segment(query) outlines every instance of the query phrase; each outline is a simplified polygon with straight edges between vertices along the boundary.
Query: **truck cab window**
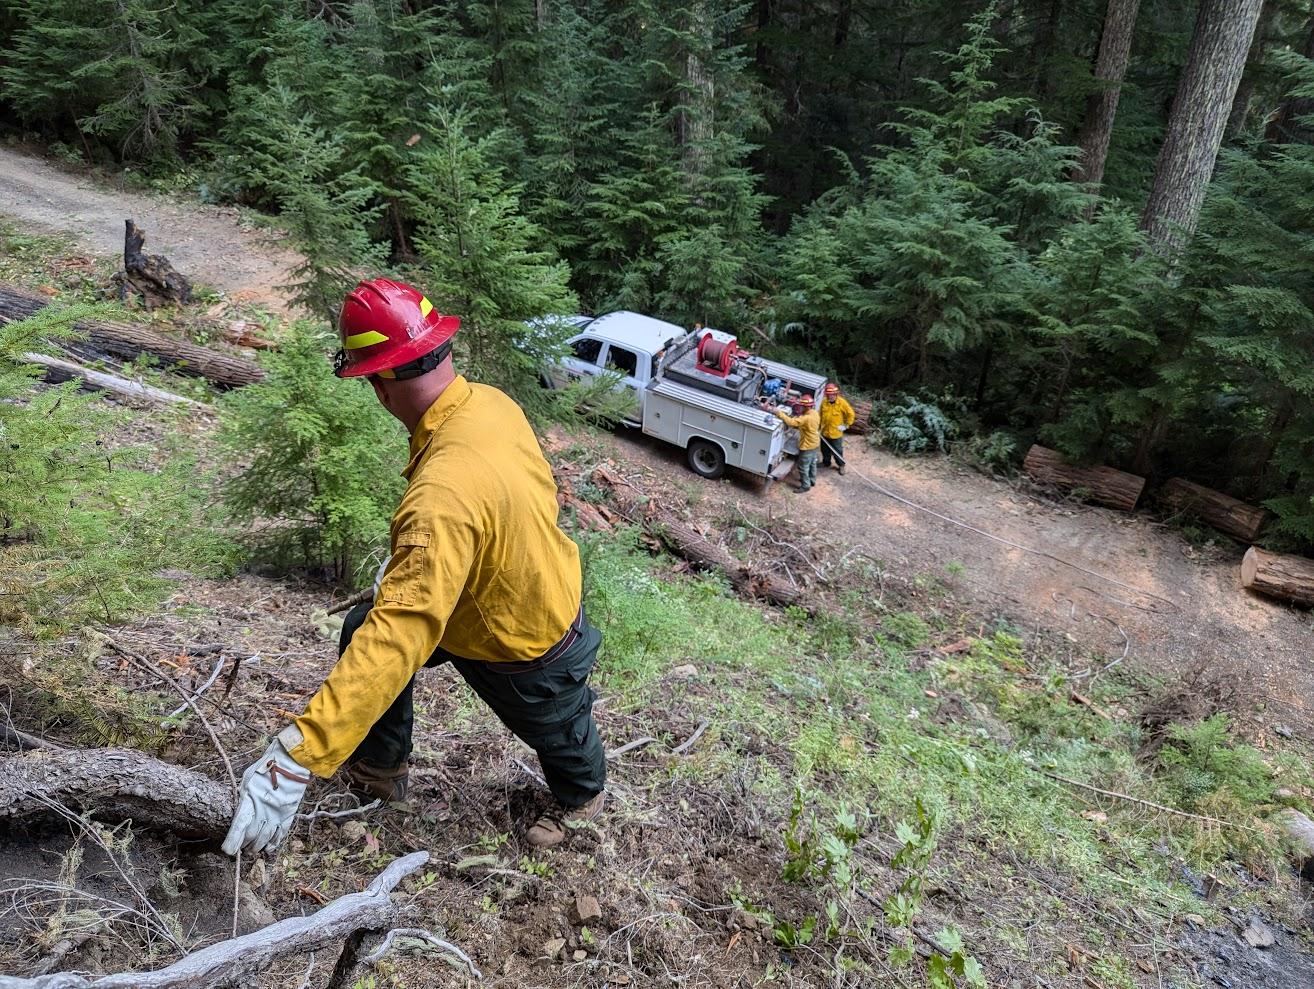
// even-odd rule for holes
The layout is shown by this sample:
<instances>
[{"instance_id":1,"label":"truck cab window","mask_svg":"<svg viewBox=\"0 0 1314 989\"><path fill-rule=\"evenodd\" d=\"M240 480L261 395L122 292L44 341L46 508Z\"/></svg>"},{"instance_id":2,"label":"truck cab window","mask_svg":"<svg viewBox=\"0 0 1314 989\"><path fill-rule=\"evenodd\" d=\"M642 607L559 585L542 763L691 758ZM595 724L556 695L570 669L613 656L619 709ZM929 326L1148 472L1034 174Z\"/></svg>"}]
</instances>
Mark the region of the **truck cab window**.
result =
<instances>
[{"instance_id":1,"label":"truck cab window","mask_svg":"<svg viewBox=\"0 0 1314 989\"><path fill-rule=\"evenodd\" d=\"M638 356L632 351L618 347L613 344L609 349L607 361L607 370L617 372L628 377L637 377Z\"/></svg>"},{"instance_id":2,"label":"truck cab window","mask_svg":"<svg viewBox=\"0 0 1314 989\"><path fill-rule=\"evenodd\" d=\"M583 338L572 342L571 348L575 358L586 363L596 364L602 348L602 342L595 339Z\"/></svg>"}]
</instances>

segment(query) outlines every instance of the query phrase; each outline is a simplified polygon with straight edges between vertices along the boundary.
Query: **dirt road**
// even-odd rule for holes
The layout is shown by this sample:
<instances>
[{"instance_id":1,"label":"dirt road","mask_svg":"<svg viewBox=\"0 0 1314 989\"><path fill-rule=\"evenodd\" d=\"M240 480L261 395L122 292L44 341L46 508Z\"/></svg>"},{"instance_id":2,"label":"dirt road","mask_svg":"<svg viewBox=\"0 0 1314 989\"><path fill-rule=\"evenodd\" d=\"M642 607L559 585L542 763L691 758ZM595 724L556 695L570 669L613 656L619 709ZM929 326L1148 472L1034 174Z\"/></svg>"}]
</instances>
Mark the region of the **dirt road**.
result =
<instances>
[{"instance_id":1,"label":"dirt road","mask_svg":"<svg viewBox=\"0 0 1314 989\"><path fill-rule=\"evenodd\" d=\"M164 255L190 280L221 290L231 301L256 303L278 312L286 312L286 298L278 289L289 281L296 256L269 243L270 234L243 225L238 209L184 202L165 196L110 188L90 178L65 172L43 160L0 146L0 216L7 216L33 232L70 233L84 250L99 255L122 255L125 219L132 218L147 232L147 252Z\"/></svg>"},{"instance_id":2,"label":"dirt road","mask_svg":"<svg viewBox=\"0 0 1314 989\"><path fill-rule=\"evenodd\" d=\"M845 549L856 547L903 574L936 573L989 610L1019 621L1057 628L1112 661L1128 646L1127 663L1163 674L1184 673L1204 663L1235 679L1238 696L1261 727L1283 724L1314 737L1314 623L1311 616L1244 593L1238 586L1239 550L1197 554L1179 535L1148 520L1094 508L1050 503L941 459L900 459L872 449L859 438L848 443L853 468L844 478L827 471L812 494L800 497L782 484L763 494L757 481L741 478L711 484L686 473L682 452L632 435L611 439L618 456L653 469L655 483L687 483L697 498L794 519ZM0 148L0 211L29 227L73 233L87 250L103 255L121 252L123 218L131 216L151 234L150 250L165 254L190 277L222 289L232 298L282 307L276 287L286 281L295 256L265 245L259 233L241 225L238 211L113 190L59 170L38 159ZM864 481L864 476L906 498L1017 543L1051 553L1155 596L1147 597L935 519L888 498Z\"/></svg>"},{"instance_id":3,"label":"dirt road","mask_svg":"<svg viewBox=\"0 0 1314 989\"><path fill-rule=\"evenodd\" d=\"M1147 517L1046 500L942 458L899 458L875 449L857 436L847 441L850 469L845 476L823 470L817 487L807 495L796 495L789 484L773 484L765 493L759 480L743 476L705 483L686 470L682 451L625 431L611 440L619 456L652 469L654 482L677 477L695 501L788 519L843 551L857 547L903 576L935 575L988 612L1065 632L1107 664L1127 652L1125 662L1161 675L1185 674L1203 664L1236 687L1236 704L1261 730L1281 725L1314 739L1314 616L1244 592L1239 585L1240 549L1230 546L1199 552L1178 534ZM992 540L893 500L873 485L1009 541L1055 556L1144 592L1138 593L1051 560Z\"/></svg>"}]
</instances>

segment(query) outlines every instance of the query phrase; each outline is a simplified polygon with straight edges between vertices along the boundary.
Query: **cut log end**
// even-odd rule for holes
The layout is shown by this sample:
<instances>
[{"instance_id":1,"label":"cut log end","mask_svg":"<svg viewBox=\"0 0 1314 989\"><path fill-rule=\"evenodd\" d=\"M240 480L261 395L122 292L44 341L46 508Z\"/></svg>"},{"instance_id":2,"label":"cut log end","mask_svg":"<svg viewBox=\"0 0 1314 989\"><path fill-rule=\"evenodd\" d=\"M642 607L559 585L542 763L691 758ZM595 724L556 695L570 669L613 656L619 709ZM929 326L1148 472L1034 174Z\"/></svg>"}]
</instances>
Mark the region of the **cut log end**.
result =
<instances>
[{"instance_id":1,"label":"cut log end","mask_svg":"<svg viewBox=\"0 0 1314 989\"><path fill-rule=\"evenodd\" d=\"M1281 600L1306 606L1314 606L1314 560L1303 557L1275 553L1252 546L1247 551L1243 558L1241 566L1241 581L1244 588Z\"/></svg>"}]
</instances>

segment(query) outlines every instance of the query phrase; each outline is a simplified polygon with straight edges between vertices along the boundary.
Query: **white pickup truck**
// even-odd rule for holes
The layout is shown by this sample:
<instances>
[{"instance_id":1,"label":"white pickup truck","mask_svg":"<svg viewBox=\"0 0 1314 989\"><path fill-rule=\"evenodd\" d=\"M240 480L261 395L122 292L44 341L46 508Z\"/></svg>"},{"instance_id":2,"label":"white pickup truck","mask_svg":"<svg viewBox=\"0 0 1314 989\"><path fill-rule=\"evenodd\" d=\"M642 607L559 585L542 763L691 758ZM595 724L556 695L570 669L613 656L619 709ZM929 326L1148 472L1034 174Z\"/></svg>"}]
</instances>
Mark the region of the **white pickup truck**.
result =
<instances>
[{"instance_id":1,"label":"white pickup truck","mask_svg":"<svg viewBox=\"0 0 1314 989\"><path fill-rule=\"evenodd\" d=\"M628 425L687 450L688 466L702 477L719 478L729 465L769 479L786 475L798 450L798 432L788 428L772 413L776 407L792 409L804 393L819 399L826 377L759 357L739 348L736 337L716 330L700 329L690 332L679 326L633 312L619 311L592 318L580 316L570 318L580 331L569 339L570 355L547 370L547 381L557 388L579 378L610 372L620 376L620 386L634 391L639 405Z\"/></svg>"}]
</instances>

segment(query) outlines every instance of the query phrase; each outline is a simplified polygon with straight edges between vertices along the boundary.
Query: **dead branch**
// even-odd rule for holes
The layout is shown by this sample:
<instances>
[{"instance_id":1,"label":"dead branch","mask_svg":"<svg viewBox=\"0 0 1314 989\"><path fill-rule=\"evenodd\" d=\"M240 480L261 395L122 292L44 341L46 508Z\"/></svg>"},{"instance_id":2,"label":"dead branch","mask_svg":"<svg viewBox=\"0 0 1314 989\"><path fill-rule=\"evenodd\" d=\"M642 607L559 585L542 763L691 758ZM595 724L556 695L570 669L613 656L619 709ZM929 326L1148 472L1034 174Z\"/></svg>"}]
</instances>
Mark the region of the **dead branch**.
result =
<instances>
[{"instance_id":1,"label":"dead branch","mask_svg":"<svg viewBox=\"0 0 1314 989\"><path fill-rule=\"evenodd\" d=\"M162 761L133 749L77 749L60 751L42 750L16 756L0 757L0 821L22 821L51 816L50 801L64 805L80 813L90 811L103 820L132 820L138 825L184 838L222 838L227 832L233 813L233 796L226 786L199 773Z\"/></svg>"},{"instance_id":2,"label":"dead branch","mask_svg":"<svg viewBox=\"0 0 1314 989\"><path fill-rule=\"evenodd\" d=\"M376 799L370 803L360 807L331 812L318 810L308 813L298 813L295 819L309 822L322 819L339 819L364 814L381 806L382 800Z\"/></svg>"},{"instance_id":3,"label":"dead branch","mask_svg":"<svg viewBox=\"0 0 1314 989\"><path fill-rule=\"evenodd\" d=\"M0 989L207 989L223 984L249 982L279 958L318 950L359 936L361 932L390 930L400 910L389 896L402 880L420 869L429 859L428 852L415 852L393 861L363 892L340 897L310 916L289 918L252 933L203 948L162 969L149 972L121 973L90 979L69 973L30 979L0 976Z\"/></svg>"},{"instance_id":4,"label":"dead branch","mask_svg":"<svg viewBox=\"0 0 1314 989\"><path fill-rule=\"evenodd\" d=\"M412 928L397 928L389 931L380 945L363 960L364 964L373 966L383 959L394 947L396 941L401 938L415 939L425 945L433 946L463 962L474 979L482 980L482 974L467 954L462 949L424 929Z\"/></svg>"},{"instance_id":5,"label":"dead branch","mask_svg":"<svg viewBox=\"0 0 1314 989\"><path fill-rule=\"evenodd\" d=\"M22 356L25 361L43 368L45 380L53 384L77 379L85 390L104 391L121 399L152 404L167 404L180 405L202 411L213 411L212 407L188 398L116 375L92 369L68 360L30 351Z\"/></svg>"},{"instance_id":6,"label":"dead branch","mask_svg":"<svg viewBox=\"0 0 1314 989\"><path fill-rule=\"evenodd\" d=\"M710 726L710 720L702 720L690 737L683 743L675 748L673 752L678 755L682 755L691 749L703 735Z\"/></svg>"},{"instance_id":7,"label":"dead branch","mask_svg":"<svg viewBox=\"0 0 1314 989\"><path fill-rule=\"evenodd\" d=\"M1089 784L1083 783L1042 770L1037 770L1041 775L1064 784L1112 798L1146 807L1172 815L1220 826L1238 829L1252 833L1261 834L1261 830L1250 826L1215 818L1183 811L1147 800L1119 792L1102 789Z\"/></svg>"},{"instance_id":8,"label":"dead branch","mask_svg":"<svg viewBox=\"0 0 1314 989\"><path fill-rule=\"evenodd\" d=\"M355 593L344 600L332 606L327 610L326 614L331 615L346 611L358 604L373 600L375 592L373 587Z\"/></svg>"},{"instance_id":9,"label":"dead branch","mask_svg":"<svg viewBox=\"0 0 1314 989\"><path fill-rule=\"evenodd\" d=\"M221 656L216 662L210 675L206 680L191 696L191 701L186 701L167 715L165 720L161 723L164 728L174 719L178 717L187 710L191 702L199 698L214 684L225 665L226 660Z\"/></svg>"},{"instance_id":10,"label":"dead branch","mask_svg":"<svg viewBox=\"0 0 1314 989\"><path fill-rule=\"evenodd\" d=\"M620 746L606 753L606 759L610 761L620 757L622 755L634 750L641 748L658 741L656 738L646 736L631 741Z\"/></svg>"}]
</instances>

